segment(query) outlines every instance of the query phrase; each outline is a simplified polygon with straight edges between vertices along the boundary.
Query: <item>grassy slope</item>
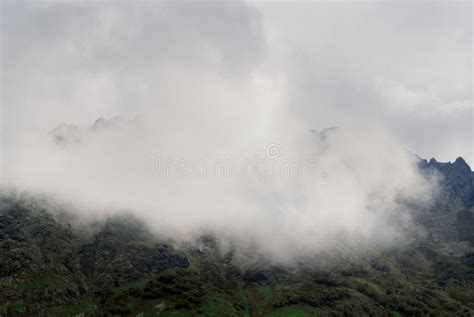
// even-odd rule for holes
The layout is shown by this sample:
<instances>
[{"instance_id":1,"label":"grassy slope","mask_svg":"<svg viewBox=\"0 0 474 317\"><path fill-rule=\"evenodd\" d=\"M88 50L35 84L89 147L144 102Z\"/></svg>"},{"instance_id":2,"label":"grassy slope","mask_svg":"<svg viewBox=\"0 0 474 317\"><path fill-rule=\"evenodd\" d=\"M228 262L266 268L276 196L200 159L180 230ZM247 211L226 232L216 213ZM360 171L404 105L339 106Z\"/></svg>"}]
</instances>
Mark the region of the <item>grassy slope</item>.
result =
<instances>
[{"instance_id":1,"label":"grassy slope","mask_svg":"<svg viewBox=\"0 0 474 317\"><path fill-rule=\"evenodd\" d=\"M74 316L82 313L88 316L114 315L165 316L313 316L349 315L404 316L441 315L472 316L474 309L474 275L472 266L466 264L466 258L445 255L423 245L390 252L381 252L373 257L346 263L330 272L314 269L307 269L291 273L285 270L270 268L263 273L254 268L244 270L210 244L203 250L190 247L181 252L164 246L150 236L137 234L133 223L121 226L123 219L110 224L108 228L91 235L59 225L51 216L31 206L16 205L16 213L11 213L0 229L4 237L0 257L1 276L0 315L28 316L48 313L57 316ZM163 262L164 269L156 271L149 269L150 265ZM84 270L83 265L93 266Z\"/></svg>"}]
</instances>

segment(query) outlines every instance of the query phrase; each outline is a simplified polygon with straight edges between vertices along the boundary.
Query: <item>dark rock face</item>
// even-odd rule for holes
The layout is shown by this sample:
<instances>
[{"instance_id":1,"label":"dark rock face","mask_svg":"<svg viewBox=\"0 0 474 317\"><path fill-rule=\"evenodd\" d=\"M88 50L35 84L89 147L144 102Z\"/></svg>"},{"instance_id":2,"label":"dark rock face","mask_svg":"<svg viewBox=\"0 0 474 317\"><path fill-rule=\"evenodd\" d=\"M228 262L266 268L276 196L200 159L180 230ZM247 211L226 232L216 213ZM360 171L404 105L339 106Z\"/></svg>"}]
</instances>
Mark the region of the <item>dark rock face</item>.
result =
<instances>
[{"instance_id":1,"label":"dark rock face","mask_svg":"<svg viewBox=\"0 0 474 317\"><path fill-rule=\"evenodd\" d=\"M69 229L58 224L45 210L35 208L29 204L2 198L0 204L0 290L0 303L21 300L33 304L22 309L24 315L51 316L44 311L51 307L70 304L83 294L88 293L88 287L79 266L73 234Z\"/></svg>"},{"instance_id":2,"label":"dark rock face","mask_svg":"<svg viewBox=\"0 0 474 317\"><path fill-rule=\"evenodd\" d=\"M107 118L99 117L89 128L82 128L76 125L67 123L61 123L49 132L49 136L56 145L63 147L75 146L81 143L87 142L89 138L93 137L99 133L107 131L117 131L121 129L137 129L141 121L141 116L137 116L129 118L120 116L116 116L111 118Z\"/></svg>"},{"instance_id":3,"label":"dark rock face","mask_svg":"<svg viewBox=\"0 0 474 317\"><path fill-rule=\"evenodd\" d=\"M420 169L423 173L434 174L440 177L440 183L441 191L431 212L423 222L430 229L431 238L438 243L441 248L444 244L448 248L446 242L467 241L474 243L473 229L474 221L474 173L462 157L458 157L453 163L449 162L445 163L438 162L433 158L428 162L425 160L420 160L419 165Z\"/></svg>"},{"instance_id":4,"label":"dark rock face","mask_svg":"<svg viewBox=\"0 0 474 317\"><path fill-rule=\"evenodd\" d=\"M54 307L68 306L84 298L88 299L108 293L113 289L135 281L149 278L168 269L189 267L189 263L185 255L177 252L170 246L156 241L148 231L144 229L143 224L132 218L122 217L109 219L98 232L87 238L81 238L70 227L61 225L46 211L28 202L15 201L1 198L0 203L0 284L0 302L10 302L15 307L14 302L29 302L28 308L21 309L22 315L62 315L58 312L54 314ZM15 313L7 308L7 315ZM4 314L0 309L0 316Z\"/></svg>"},{"instance_id":5,"label":"dark rock face","mask_svg":"<svg viewBox=\"0 0 474 317\"><path fill-rule=\"evenodd\" d=\"M269 285L274 284L283 279L286 275L286 271L279 267L269 267L267 268L256 268L248 270L243 274L243 280L248 283L263 285Z\"/></svg>"},{"instance_id":6,"label":"dark rock face","mask_svg":"<svg viewBox=\"0 0 474 317\"><path fill-rule=\"evenodd\" d=\"M54 219L44 210L36 210L32 211L26 206L18 205L12 202L3 201L0 211L0 234L1 238L0 243L1 248L4 252L4 256L0 257L0 273L2 276L9 275L20 275L37 274L47 269L51 263L62 263L52 268L57 272L66 272L77 268L77 263L69 261L70 270L64 264L71 256L73 251L72 234L69 230L56 223Z\"/></svg>"},{"instance_id":7,"label":"dark rock face","mask_svg":"<svg viewBox=\"0 0 474 317\"><path fill-rule=\"evenodd\" d=\"M433 158L428 162L424 160L419 161L419 166L422 171L435 171L441 175L442 177L441 183L445 192L449 195L449 199L454 199L459 198L468 207L474 205L474 173L462 157L458 157L453 163L449 162L445 163L438 162Z\"/></svg>"},{"instance_id":8,"label":"dark rock face","mask_svg":"<svg viewBox=\"0 0 474 317\"><path fill-rule=\"evenodd\" d=\"M83 132L78 126L69 124L61 123L57 127L50 131L49 135L57 145L64 146L74 145L80 143L83 137Z\"/></svg>"},{"instance_id":9,"label":"dark rock face","mask_svg":"<svg viewBox=\"0 0 474 317\"><path fill-rule=\"evenodd\" d=\"M121 217L109 218L102 229L94 235L92 242L82 245L79 252L79 257L82 269L86 276L93 279L97 282L96 286L100 289L124 284L162 272L167 269L177 267L185 268L189 266L187 258L182 254L176 253L170 246L158 242L154 242L152 234L147 230L142 223L133 218Z\"/></svg>"},{"instance_id":10,"label":"dark rock face","mask_svg":"<svg viewBox=\"0 0 474 317\"><path fill-rule=\"evenodd\" d=\"M457 229L459 233L459 239L462 241L468 241L473 244L474 244L474 209L473 211L471 207L471 210L467 209L464 209L458 212L457 217Z\"/></svg>"}]
</instances>

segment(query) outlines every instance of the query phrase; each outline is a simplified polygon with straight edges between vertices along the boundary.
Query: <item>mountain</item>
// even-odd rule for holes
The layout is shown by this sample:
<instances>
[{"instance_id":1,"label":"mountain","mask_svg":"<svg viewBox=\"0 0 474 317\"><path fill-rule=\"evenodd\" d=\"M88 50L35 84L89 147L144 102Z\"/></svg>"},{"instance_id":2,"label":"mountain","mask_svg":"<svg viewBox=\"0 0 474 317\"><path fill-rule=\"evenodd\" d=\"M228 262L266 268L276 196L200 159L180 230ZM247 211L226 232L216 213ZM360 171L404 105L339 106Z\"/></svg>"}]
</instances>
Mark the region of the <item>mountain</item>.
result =
<instances>
[{"instance_id":1,"label":"mountain","mask_svg":"<svg viewBox=\"0 0 474 317\"><path fill-rule=\"evenodd\" d=\"M436 241L440 240L438 247L457 244L474 243L474 174L463 158L459 157L453 162L444 163L438 162L433 158L428 162L422 159L419 163L420 169L425 173L438 173L440 176L442 190L436 201L435 205L432 211L429 215L429 219L425 219L424 223L431 229L431 238L427 241Z\"/></svg>"},{"instance_id":2,"label":"mountain","mask_svg":"<svg viewBox=\"0 0 474 317\"><path fill-rule=\"evenodd\" d=\"M139 115L129 117L119 116L108 118L98 117L90 127L86 128L82 128L74 124L65 123L61 123L49 132L49 136L56 145L61 146L71 146L79 144L85 140L103 132L107 132L130 129L137 129L137 127L143 118Z\"/></svg>"},{"instance_id":3,"label":"mountain","mask_svg":"<svg viewBox=\"0 0 474 317\"><path fill-rule=\"evenodd\" d=\"M22 194L2 194L0 201L0 316L274 316L474 316L474 173L461 157L450 163L439 163L435 159L419 161L419 170L425 174L440 179L440 189L432 206L420 212L415 220L424 233L407 246L385 250L335 255L329 265L319 262L302 262L292 266L277 265L264 259L243 259L237 256L232 248L226 251L219 248L219 238L211 234L205 235L192 244L178 246L149 232L141 221L128 214L121 214L87 226L76 224L67 212L58 211L42 201Z\"/></svg>"}]
</instances>

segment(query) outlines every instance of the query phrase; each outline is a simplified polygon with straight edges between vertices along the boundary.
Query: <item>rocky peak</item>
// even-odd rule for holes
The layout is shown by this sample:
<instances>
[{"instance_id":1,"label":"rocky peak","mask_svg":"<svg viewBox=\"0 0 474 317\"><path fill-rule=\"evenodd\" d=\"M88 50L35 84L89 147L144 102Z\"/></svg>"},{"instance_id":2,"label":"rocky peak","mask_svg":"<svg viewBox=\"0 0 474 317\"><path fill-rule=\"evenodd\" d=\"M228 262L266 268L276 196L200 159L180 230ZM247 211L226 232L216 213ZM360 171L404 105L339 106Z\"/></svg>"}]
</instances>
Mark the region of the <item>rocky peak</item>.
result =
<instances>
[{"instance_id":1,"label":"rocky peak","mask_svg":"<svg viewBox=\"0 0 474 317\"><path fill-rule=\"evenodd\" d=\"M70 124L62 123L49 132L50 136L56 144L61 145L70 145L77 144L81 142L83 136L83 132L78 126Z\"/></svg>"},{"instance_id":2,"label":"rocky peak","mask_svg":"<svg viewBox=\"0 0 474 317\"><path fill-rule=\"evenodd\" d=\"M463 172L466 173L472 172L470 167L462 157L458 157L453 164L453 168L454 167L458 170Z\"/></svg>"},{"instance_id":3,"label":"rocky peak","mask_svg":"<svg viewBox=\"0 0 474 317\"><path fill-rule=\"evenodd\" d=\"M451 195L452 198L459 198L469 206L474 205L474 173L462 157L458 157L453 163L449 162L439 162L432 157L428 163L426 160L420 160L418 164L419 168L422 170L439 173L442 177L441 183Z\"/></svg>"}]
</instances>

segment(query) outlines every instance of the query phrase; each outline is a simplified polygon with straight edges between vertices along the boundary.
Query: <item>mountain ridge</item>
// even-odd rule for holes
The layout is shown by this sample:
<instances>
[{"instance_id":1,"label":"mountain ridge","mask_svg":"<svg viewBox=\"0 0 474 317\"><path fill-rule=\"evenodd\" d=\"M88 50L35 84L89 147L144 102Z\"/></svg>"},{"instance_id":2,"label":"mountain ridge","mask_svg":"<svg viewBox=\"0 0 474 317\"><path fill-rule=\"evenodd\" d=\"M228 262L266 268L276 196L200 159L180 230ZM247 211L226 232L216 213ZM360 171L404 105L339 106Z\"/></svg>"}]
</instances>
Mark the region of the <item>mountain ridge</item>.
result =
<instances>
[{"instance_id":1,"label":"mountain ridge","mask_svg":"<svg viewBox=\"0 0 474 317\"><path fill-rule=\"evenodd\" d=\"M194 244L179 247L168 241L160 240L145 228L140 220L126 215L110 217L93 227L76 227L52 214L47 208L28 198L3 195L0 200L0 288L0 314L7 316L107 316L115 315L166 316L312 316L321 315L334 316L355 315L402 316L449 315L470 316L474 313L474 209L472 186L473 172L461 157L452 162L441 163L434 160L420 160L419 167L422 173L440 175L440 192L433 206L423 212L414 220L427 231L426 235L408 246L365 253L334 256L329 267L309 262L299 263L296 268L264 261L242 261L230 250L225 252L218 246L218 238L212 235L204 235Z\"/></svg>"}]
</instances>

